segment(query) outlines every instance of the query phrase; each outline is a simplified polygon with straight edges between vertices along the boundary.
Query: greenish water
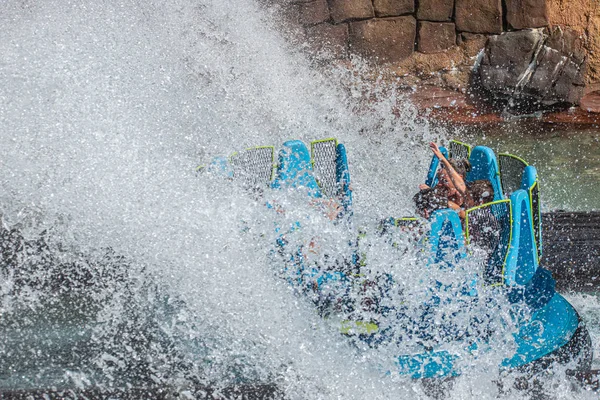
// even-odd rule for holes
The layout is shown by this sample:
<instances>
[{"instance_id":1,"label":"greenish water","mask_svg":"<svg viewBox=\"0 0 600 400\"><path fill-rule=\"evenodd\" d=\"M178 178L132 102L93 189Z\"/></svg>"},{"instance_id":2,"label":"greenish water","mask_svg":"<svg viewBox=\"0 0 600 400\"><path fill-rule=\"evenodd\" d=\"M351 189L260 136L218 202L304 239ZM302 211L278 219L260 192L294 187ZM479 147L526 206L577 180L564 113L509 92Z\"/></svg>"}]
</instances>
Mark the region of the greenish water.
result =
<instances>
[{"instance_id":1,"label":"greenish water","mask_svg":"<svg viewBox=\"0 0 600 400\"><path fill-rule=\"evenodd\" d=\"M600 211L600 128L576 129L517 121L484 128L469 127L458 130L452 137L473 145L487 145L499 153L509 153L519 156L537 168L542 192L542 205L544 210L593 211Z\"/></svg>"}]
</instances>

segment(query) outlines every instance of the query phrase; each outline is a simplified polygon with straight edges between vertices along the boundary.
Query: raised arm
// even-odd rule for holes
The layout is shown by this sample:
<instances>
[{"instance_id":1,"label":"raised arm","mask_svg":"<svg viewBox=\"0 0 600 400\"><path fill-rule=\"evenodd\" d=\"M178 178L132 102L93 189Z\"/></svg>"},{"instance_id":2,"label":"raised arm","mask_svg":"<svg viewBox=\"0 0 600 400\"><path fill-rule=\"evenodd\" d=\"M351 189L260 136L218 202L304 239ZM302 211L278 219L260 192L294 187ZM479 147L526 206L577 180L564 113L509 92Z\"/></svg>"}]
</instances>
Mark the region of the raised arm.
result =
<instances>
[{"instance_id":1,"label":"raised arm","mask_svg":"<svg viewBox=\"0 0 600 400\"><path fill-rule=\"evenodd\" d=\"M448 160L444 156L439 149L439 147L434 142L430 142L430 147L435 155L440 161L444 166L448 173L450 179L459 193L463 196L465 196L467 190L465 182L461 175L457 173Z\"/></svg>"}]
</instances>

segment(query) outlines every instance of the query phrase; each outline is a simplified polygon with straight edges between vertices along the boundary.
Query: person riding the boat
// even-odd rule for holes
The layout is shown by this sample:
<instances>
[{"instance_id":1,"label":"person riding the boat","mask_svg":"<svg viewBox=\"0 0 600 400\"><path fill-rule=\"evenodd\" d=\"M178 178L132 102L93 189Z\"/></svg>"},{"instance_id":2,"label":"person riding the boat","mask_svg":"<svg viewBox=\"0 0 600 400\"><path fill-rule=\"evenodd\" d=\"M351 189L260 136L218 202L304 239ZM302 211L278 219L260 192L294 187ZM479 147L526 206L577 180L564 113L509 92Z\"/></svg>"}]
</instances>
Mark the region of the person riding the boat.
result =
<instances>
[{"instance_id":1,"label":"person riding the boat","mask_svg":"<svg viewBox=\"0 0 600 400\"><path fill-rule=\"evenodd\" d=\"M448 200L461 206L464 204L467 199L466 173L470 171L471 166L468 160L460 160L452 159L448 160L441 152L438 146L433 141L429 145L435 156L439 159L441 166L437 173L438 179L438 186L441 186L447 189ZM423 188L427 185L421 185L419 189Z\"/></svg>"},{"instance_id":2,"label":"person riding the boat","mask_svg":"<svg viewBox=\"0 0 600 400\"><path fill-rule=\"evenodd\" d=\"M436 157L440 160L441 166L438 172L438 185L446 188L448 192L449 207L458 211L461 218L464 218L464 210L492 201L494 197L494 191L490 180L478 180L471 182L466 182L466 175L471 169L471 163L467 160L447 159L441 152L436 144L431 142L430 147ZM426 185L420 185L420 189L428 186Z\"/></svg>"}]
</instances>

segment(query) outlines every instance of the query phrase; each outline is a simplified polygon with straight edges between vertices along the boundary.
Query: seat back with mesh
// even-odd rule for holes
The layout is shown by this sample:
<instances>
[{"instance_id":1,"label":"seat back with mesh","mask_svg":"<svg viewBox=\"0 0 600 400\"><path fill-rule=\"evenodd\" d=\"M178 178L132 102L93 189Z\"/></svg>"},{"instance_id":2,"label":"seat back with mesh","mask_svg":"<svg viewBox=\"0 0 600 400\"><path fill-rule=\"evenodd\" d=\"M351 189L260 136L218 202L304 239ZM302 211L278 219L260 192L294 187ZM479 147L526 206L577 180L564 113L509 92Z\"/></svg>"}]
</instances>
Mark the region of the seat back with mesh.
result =
<instances>
[{"instance_id":1,"label":"seat back with mesh","mask_svg":"<svg viewBox=\"0 0 600 400\"><path fill-rule=\"evenodd\" d=\"M230 157L230 161L233 168L233 178L242 181L244 185L253 188L261 188L269 185L273 177L274 155L274 147L270 146L259 147L251 148L234 154Z\"/></svg>"},{"instance_id":2,"label":"seat back with mesh","mask_svg":"<svg viewBox=\"0 0 600 400\"><path fill-rule=\"evenodd\" d=\"M523 171L529 165L524 160L516 156L502 152L498 157L500 172L500 177L503 193L505 198L509 198L512 193L521 188L521 185L523 177Z\"/></svg>"},{"instance_id":3,"label":"seat back with mesh","mask_svg":"<svg viewBox=\"0 0 600 400\"><path fill-rule=\"evenodd\" d=\"M470 156L471 150L471 146L467 144L455 140L451 140L449 144L448 149L449 157L455 159L460 160L464 159L468 160Z\"/></svg>"},{"instance_id":4,"label":"seat back with mesh","mask_svg":"<svg viewBox=\"0 0 600 400\"><path fill-rule=\"evenodd\" d=\"M482 265L484 282L489 285L498 285L504 283L504 269L511 239L511 226L512 220L511 213L510 200L500 200L470 209L466 211L465 226L465 236L469 244L476 247L485 253L485 257Z\"/></svg>"},{"instance_id":5,"label":"seat back with mesh","mask_svg":"<svg viewBox=\"0 0 600 400\"><path fill-rule=\"evenodd\" d=\"M311 156L313 167L313 173L323 193L330 198L336 198L339 194L339 187L336 170L337 170L337 146L338 144L336 139L325 139L311 142Z\"/></svg>"}]
</instances>

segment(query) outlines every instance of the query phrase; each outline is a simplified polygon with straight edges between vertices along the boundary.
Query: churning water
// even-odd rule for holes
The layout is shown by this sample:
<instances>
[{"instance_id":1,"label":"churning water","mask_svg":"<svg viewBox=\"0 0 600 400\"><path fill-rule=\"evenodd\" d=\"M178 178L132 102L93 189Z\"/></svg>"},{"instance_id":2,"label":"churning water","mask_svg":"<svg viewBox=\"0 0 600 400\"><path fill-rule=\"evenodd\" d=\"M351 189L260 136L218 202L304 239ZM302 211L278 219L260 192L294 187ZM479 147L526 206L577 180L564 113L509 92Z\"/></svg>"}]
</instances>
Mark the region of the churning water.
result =
<instances>
[{"instance_id":1,"label":"churning water","mask_svg":"<svg viewBox=\"0 0 600 400\"><path fill-rule=\"evenodd\" d=\"M271 384L286 398L426 398L424 387L392 373L394 356L412 351L410 339L374 349L351 343L339 334L335 318L323 320L308 300L296 294L278 274L270 256L275 238L273 223L304 218L306 227L295 239L302 244L317 238L323 255L348 252L349 231L334 225L291 194L276 199L288 212L278 216L234 184L194 172L197 165L214 156L257 145L281 145L285 140L336 137L348 148L355 198L355 223L368 229L383 217L411 214L410 198L424 175L429 157L423 144L444 135L417 118L410 105L381 86L365 83L344 69L316 73L304 56L290 49L272 24L277 12L248 0L107 1L25 0L0 2L0 201L3 239L0 290L0 389L92 389L102 393L113 388L161 387L190 396L199 396L198 387L220 388L238 383ZM372 238L364 250L372 273L392 271L403 288L408 308L426 301L428 282L466 281L472 266L430 277L420 266L418 253L402 253ZM501 355L491 352L464 367L465 374L456 380L447 398L519 397L513 390L503 394L497 383ZM589 397L589 392L573 392L562 370L547 382L557 398ZM501 313L488 322L495 326L494 341L504 348L512 347L509 318ZM464 329L476 307L461 311L450 308L439 313L441 324L444 312L459 316L457 324ZM432 342L443 341L437 334L432 321Z\"/></svg>"}]
</instances>

